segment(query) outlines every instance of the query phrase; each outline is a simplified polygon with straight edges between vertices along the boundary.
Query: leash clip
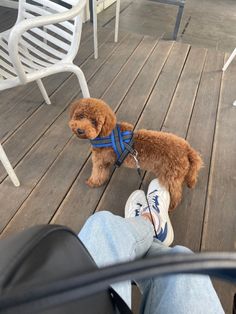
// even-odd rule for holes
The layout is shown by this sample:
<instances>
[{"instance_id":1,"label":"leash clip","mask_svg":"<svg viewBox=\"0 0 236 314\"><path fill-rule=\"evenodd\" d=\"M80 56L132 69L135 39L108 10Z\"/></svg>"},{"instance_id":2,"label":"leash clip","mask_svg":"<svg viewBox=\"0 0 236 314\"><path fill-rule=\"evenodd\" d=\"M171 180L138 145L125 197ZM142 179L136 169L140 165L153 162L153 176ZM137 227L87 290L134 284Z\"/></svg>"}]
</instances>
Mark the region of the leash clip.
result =
<instances>
[{"instance_id":1,"label":"leash clip","mask_svg":"<svg viewBox=\"0 0 236 314\"><path fill-rule=\"evenodd\" d=\"M132 156L134 159L136 164L136 168L139 169L140 169L140 165L138 159L138 154L137 150L134 150L131 155L132 155Z\"/></svg>"}]
</instances>

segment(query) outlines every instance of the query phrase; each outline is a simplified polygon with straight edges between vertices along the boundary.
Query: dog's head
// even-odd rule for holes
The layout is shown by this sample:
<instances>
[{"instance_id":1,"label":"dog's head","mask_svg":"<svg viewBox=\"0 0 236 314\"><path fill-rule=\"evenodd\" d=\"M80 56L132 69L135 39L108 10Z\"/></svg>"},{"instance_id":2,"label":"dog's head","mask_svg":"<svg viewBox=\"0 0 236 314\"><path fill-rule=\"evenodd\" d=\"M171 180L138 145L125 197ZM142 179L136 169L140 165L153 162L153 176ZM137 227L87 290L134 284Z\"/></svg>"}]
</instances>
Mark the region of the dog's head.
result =
<instances>
[{"instance_id":1,"label":"dog's head","mask_svg":"<svg viewBox=\"0 0 236 314\"><path fill-rule=\"evenodd\" d=\"M116 119L115 115L108 105L100 99L90 98L85 98L74 101L71 105L70 112L70 118L69 125L71 129L79 138L84 139L93 139L99 136L106 136L110 134L114 128L116 124Z\"/></svg>"}]
</instances>

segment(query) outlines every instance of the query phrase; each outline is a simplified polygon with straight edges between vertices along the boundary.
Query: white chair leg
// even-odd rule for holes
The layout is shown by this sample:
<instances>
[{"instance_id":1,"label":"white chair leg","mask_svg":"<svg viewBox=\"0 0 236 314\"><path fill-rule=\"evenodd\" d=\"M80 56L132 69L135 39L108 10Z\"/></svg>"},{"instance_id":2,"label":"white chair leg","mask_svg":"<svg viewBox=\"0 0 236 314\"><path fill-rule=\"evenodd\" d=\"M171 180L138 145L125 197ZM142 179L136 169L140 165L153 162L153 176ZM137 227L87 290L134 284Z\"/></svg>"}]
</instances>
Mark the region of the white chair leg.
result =
<instances>
[{"instance_id":1,"label":"white chair leg","mask_svg":"<svg viewBox=\"0 0 236 314\"><path fill-rule=\"evenodd\" d=\"M120 6L120 0L117 0L116 3L116 11L115 26L115 36L114 41L116 42L118 41L118 37L119 23Z\"/></svg>"},{"instance_id":2,"label":"white chair leg","mask_svg":"<svg viewBox=\"0 0 236 314\"><path fill-rule=\"evenodd\" d=\"M225 71L226 71L226 70L236 55L236 47L234 50L227 61L223 67L223 69L221 70Z\"/></svg>"},{"instance_id":3,"label":"white chair leg","mask_svg":"<svg viewBox=\"0 0 236 314\"><path fill-rule=\"evenodd\" d=\"M0 159L10 178L15 186L20 186L20 183L10 163L8 159L4 150L3 149L1 143L0 146Z\"/></svg>"},{"instance_id":4,"label":"white chair leg","mask_svg":"<svg viewBox=\"0 0 236 314\"><path fill-rule=\"evenodd\" d=\"M78 78L82 93L83 97L86 98L90 98L90 95L88 87L83 71L77 66L73 64L72 63L72 67L70 69L77 77Z\"/></svg>"},{"instance_id":5,"label":"white chair leg","mask_svg":"<svg viewBox=\"0 0 236 314\"><path fill-rule=\"evenodd\" d=\"M42 79L40 79L36 80L36 81L43 97L46 103L49 105L51 104L51 102L44 86L41 80Z\"/></svg>"},{"instance_id":6,"label":"white chair leg","mask_svg":"<svg viewBox=\"0 0 236 314\"><path fill-rule=\"evenodd\" d=\"M98 57L98 48L97 31L97 7L96 0L92 0L93 6L93 29L94 45L94 58L97 59Z\"/></svg>"}]
</instances>

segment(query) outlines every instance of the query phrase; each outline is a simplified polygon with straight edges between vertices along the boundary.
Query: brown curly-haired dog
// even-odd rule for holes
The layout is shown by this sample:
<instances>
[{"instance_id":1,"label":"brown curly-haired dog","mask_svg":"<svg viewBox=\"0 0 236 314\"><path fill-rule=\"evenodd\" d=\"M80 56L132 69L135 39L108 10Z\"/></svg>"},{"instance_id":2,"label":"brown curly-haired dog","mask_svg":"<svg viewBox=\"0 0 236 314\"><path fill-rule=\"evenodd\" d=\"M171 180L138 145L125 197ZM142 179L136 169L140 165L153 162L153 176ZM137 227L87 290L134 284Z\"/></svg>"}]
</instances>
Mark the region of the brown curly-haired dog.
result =
<instances>
[{"instance_id":1,"label":"brown curly-haired dog","mask_svg":"<svg viewBox=\"0 0 236 314\"><path fill-rule=\"evenodd\" d=\"M198 172L202 165L202 160L199 154L183 139L173 134L142 129L134 132L134 148L138 153L138 160L142 169L152 172L166 188L170 191L171 201L169 210L172 210L180 203L182 194L182 187L185 182L189 188L193 188L197 180ZM112 131L116 124L116 117L114 113L106 103L99 99L89 98L77 100L73 102L70 110L70 120L69 125L73 132L81 139L93 139L99 136L100 137L108 136ZM98 187L105 183L109 178L111 166L116 162L116 155L113 148L107 147L103 148L92 148L92 157L93 167L91 177L87 180L87 184L91 187ZM131 168L135 168L135 162L133 157L129 154L125 160L124 165ZM119 123L121 131L133 130L133 125L125 122Z\"/></svg>"}]
</instances>

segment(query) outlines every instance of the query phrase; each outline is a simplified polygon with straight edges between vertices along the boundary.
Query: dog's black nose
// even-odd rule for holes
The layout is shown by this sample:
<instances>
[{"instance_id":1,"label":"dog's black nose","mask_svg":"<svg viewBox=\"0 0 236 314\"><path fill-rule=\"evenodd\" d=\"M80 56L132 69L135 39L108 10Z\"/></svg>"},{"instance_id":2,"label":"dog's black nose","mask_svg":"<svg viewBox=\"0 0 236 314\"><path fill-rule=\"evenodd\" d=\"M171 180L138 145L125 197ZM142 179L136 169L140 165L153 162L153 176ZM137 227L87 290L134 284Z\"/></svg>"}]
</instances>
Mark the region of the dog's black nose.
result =
<instances>
[{"instance_id":1,"label":"dog's black nose","mask_svg":"<svg viewBox=\"0 0 236 314\"><path fill-rule=\"evenodd\" d=\"M84 134L84 131L78 128L77 131L78 134L80 135Z\"/></svg>"}]
</instances>

